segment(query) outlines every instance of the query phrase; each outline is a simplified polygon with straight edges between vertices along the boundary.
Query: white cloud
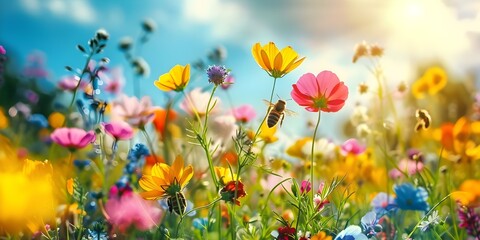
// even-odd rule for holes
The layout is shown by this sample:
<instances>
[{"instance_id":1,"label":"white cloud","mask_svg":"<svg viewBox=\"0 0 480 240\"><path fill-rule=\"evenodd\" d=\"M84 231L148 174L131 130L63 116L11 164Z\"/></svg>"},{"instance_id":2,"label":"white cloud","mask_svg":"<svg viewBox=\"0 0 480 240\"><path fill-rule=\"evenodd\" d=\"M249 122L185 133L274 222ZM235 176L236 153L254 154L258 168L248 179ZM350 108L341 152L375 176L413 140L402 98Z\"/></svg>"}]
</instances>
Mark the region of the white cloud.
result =
<instances>
[{"instance_id":1,"label":"white cloud","mask_svg":"<svg viewBox=\"0 0 480 240\"><path fill-rule=\"evenodd\" d=\"M73 0L69 1L55 0L21 0L20 3L23 8L28 12L32 14L38 15L45 14L52 14L59 17L72 20L76 22L86 24L93 23L97 18L97 13L91 5L90 0Z\"/></svg>"}]
</instances>

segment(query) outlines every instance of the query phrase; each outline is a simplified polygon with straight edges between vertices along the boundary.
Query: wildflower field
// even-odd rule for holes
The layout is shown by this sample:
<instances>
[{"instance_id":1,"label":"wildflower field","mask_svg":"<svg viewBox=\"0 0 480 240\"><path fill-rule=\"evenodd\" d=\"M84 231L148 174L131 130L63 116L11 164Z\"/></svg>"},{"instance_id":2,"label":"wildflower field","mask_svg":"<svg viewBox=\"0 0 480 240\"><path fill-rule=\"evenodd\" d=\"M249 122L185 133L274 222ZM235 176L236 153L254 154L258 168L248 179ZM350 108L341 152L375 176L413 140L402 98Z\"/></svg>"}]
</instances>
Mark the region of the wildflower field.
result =
<instances>
[{"instance_id":1,"label":"wildflower field","mask_svg":"<svg viewBox=\"0 0 480 240\"><path fill-rule=\"evenodd\" d=\"M382 63L394 61L382 44L364 41L337 51L347 51L350 57L345 69L362 69L368 76L360 83L354 83L332 69L319 65L314 72L300 72L301 67L315 54L298 50L294 43L284 45L276 42L250 42L248 60L256 67L247 70L259 73L260 79L238 79L236 71L240 66L226 64L228 48L216 47L200 60L188 62L171 62L163 73L140 57L140 49L151 51L159 47L149 42L151 37L161 33L155 21L148 19L138 24L139 34L133 38L113 38L105 27L69 47L81 65L68 65L72 60L65 60L65 75L52 81L54 89L45 90L47 73L41 56L32 54L22 70L14 65L9 48L0 41L0 239L315 239L480 239L480 97L474 80L456 79L442 63L429 63L419 67L415 77L391 83ZM113 49L121 53L123 65L113 65L105 49ZM233 98L238 81L249 81L250 89ZM155 89L156 95L147 94L145 88ZM297 135L285 130L295 125ZM249 95L261 93L262 97L252 100ZM278 91L278 87L289 88L287 93ZM131 76L124 74L122 67L131 71ZM334 137L321 130L328 128Z\"/></svg>"}]
</instances>

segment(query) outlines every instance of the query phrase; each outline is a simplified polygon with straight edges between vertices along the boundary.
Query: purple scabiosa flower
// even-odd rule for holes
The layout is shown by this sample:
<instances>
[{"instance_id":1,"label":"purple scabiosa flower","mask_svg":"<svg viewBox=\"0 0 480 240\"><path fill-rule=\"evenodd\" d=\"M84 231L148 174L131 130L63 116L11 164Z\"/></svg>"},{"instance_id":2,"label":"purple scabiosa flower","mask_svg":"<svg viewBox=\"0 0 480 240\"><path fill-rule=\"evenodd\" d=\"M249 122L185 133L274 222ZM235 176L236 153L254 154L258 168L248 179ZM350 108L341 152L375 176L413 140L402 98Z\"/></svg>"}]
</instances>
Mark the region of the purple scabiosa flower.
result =
<instances>
[{"instance_id":1,"label":"purple scabiosa flower","mask_svg":"<svg viewBox=\"0 0 480 240\"><path fill-rule=\"evenodd\" d=\"M394 190L396 195L395 202L396 206L400 209L404 210L429 211L429 205L427 201L428 197L428 192L422 187L415 188L412 184L408 183L403 184L394 186Z\"/></svg>"},{"instance_id":2,"label":"purple scabiosa flower","mask_svg":"<svg viewBox=\"0 0 480 240\"><path fill-rule=\"evenodd\" d=\"M213 65L214 66L210 66L206 71L209 79L209 82L213 83L217 86L223 84L225 80L225 78L229 75L229 71L223 66Z\"/></svg>"},{"instance_id":3,"label":"purple scabiosa flower","mask_svg":"<svg viewBox=\"0 0 480 240\"><path fill-rule=\"evenodd\" d=\"M335 238L335 240L368 240L367 236L366 235L362 233L362 231L361 227L354 225L350 225L345 229L340 232Z\"/></svg>"},{"instance_id":4,"label":"purple scabiosa flower","mask_svg":"<svg viewBox=\"0 0 480 240\"><path fill-rule=\"evenodd\" d=\"M460 220L459 227L462 228L466 229L466 230L468 234L475 237L475 239L480 239L480 215L475 212L473 208L461 205L460 205L457 211L459 220Z\"/></svg>"},{"instance_id":5,"label":"purple scabiosa flower","mask_svg":"<svg viewBox=\"0 0 480 240\"><path fill-rule=\"evenodd\" d=\"M378 216L381 216L385 214L390 210L393 208L395 201L394 202L395 197L384 192L379 192L373 199L371 203L371 205Z\"/></svg>"}]
</instances>

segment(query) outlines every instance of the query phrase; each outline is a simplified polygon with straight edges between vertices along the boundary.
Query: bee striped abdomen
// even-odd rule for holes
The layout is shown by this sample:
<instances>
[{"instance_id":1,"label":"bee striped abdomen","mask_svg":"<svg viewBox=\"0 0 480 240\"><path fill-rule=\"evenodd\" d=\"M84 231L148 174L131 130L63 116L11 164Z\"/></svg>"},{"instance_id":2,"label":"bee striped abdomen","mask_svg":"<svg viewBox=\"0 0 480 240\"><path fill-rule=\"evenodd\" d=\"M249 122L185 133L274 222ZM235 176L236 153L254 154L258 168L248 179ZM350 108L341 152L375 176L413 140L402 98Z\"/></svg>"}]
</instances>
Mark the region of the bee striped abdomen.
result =
<instances>
[{"instance_id":1,"label":"bee striped abdomen","mask_svg":"<svg viewBox=\"0 0 480 240\"><path fill-rule=\"evenodd\" d=\"M269 115L267 121L267 125L270 129L271 128L277 124L280 118L280 114L277 112L273 110L272 110Z\"/></svg>"}]
</instances>

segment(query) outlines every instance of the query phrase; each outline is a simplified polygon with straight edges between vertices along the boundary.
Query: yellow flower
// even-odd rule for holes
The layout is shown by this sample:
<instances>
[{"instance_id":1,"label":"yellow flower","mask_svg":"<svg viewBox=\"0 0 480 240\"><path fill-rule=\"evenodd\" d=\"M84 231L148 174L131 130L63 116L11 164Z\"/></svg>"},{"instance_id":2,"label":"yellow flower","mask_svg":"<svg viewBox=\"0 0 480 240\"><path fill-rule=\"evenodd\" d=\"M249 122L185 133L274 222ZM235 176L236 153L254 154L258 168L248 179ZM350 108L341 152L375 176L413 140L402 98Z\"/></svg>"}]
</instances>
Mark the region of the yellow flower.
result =
<instances>
[{"instance_id":1,"label":"yellow flower","mask_svg":"<svg viewBox=\"0 0 480 240\"><path fill-rule=\"evenodd\" d=\"M332 236L327 235L325 232L322 231L320 232L315 235L311 236L310 240L332 240Z\"/></svg>"},{"instance_id":2,"label":"yellow flower","mask_svg":"<svg viewBox=\"0 0 480 240\"><path fill-rule=\"evenodd\" d=\"M441 90L446 86L447 82L447 76L445 72L442 68L436 67L431 67L425 72L423 76L413 83L412 88L412 93L415 98L419 99L424 98L426 93L433 95L437 94Z\"/></svg>"},{"instance_id":3,"label":"yellow flower","mask_svg":"<svg viewBox=\"0 0 480 240\"><path fill-rule=\"evenodd\" d=\"M277 125L271 128L269 128L266 121L262 124L260 131L259 136L265 143L272 143L277 141L279 139L275 135L277 129Z\"/></svg>"},{"instance_id":4,"label":"yellow flower","mask_svg":"<svg viewBox=\"0 0 480 240\"><path fill-rule=\"evenodd\" d=\"M298 59L298 54L294 51L292 47L288 46L284 48L280 51L272 41L262 47L259 42L255 44L252 49L252 53L255 60L259 65L263 69L268 72L269 75L275 78L280 78L296 68L302 63L305 57Z\"/></svg>"},{"instance_id":5,"label":"yellow flower","mask_svg":"<svg viewBox=\"0 0 480 240\"><path fill-rule=\"evenodd\" d=\"M462 205L471 205L469 204L474 203L479 200L480 200L480 188L477 187L480 185L480 180L470 179L468 179L463 182L460 186L459 191L452 192L451 197L455 200L461 202Z\"/></svg>"},{"instance_id":6,"label":"yellow flower","mask_svg":"<svg viewBox=\"0 0 480 240\"><path fill-rule=\"evenodd\" d=\"M430 95L434 95L444 88L446 86L447 80L447 76L445 72L442 68L436 67L430 67L426 72L423 77L426 82L427 82L429 87L428 91Z\"/></svg>"},{"instance_id":7,"label":"yellow flower","mask_svg":"<svg viewBox=\"0 0 480 240\"><path fill-rule=\"evenodd\" d=\"M151 171L151 175L143 175L141 179L139 180L139 184L145 192L140 193L143 198L150 200L152 200L168 196L174 196L182 190L187 184L193 176L193 169L191 165L185 168L184 167L184 161L181 156L177 156L172 165L170 166L164 163L157 163L152 167Z\"/></svg>"},{"instance_id":8,"label":"yellow flower","mask_svg":"<svg viewBox=\"0 0 480 240\"><path fill-rule=\"evenodd\" d=\"M65 120L65 116L62 114L58 112L54 112L50 114L48 118L48 121L51 127L55 129L58 128L63 127L64 125Z\"/></svg>"},{"instance_id":9,"label":"yellow flower","mask_svg":"<svg viewBox=\"0 0 480 240\"><path fill-rule=\"evenodd\" d=\"M9 121L8 123L8 118L4 115L3 108L0 108L0 129L6 129L4 128L8 127Z\"/></svg>"},{"instance_id":10,"label":"yellow flower","mask_svg":"<svg viewBox=\"0 0 480 240\"><path fill-rule=\"evenodd\" d=\"M154 82L154 85L161 90L166 91L176 91L178 92L183 90L187 85L190 79L190 66L188 63L186 66L176 65L167 73L164 74L160 76L158 80Z\"/></svg>"},{"instance_id":11,"label":"yellow flower","mask_svg":"<svg viewBox=\"0 0 480 240\"><path fill-rule=\"evenodd\" d=\"M72 178L71 178L69 179L68 179L66 183L67 191L70 195L73 195L74 187L74 182Z\"/></svg>"},{"instance_id":12,"label":"yellow flower","mask_svg":"<svg viewBox=\"0 0 480 240\"><path fill-rule=\"evenodd\" d=\"M217 177L222 185L226 185L228 182L235 181L237 180L237 174L233 173L230 169L231 168L218 167L214 167ZM240 178L238 179L239 181L240 179Z\"/></svg>"},{"instance_id":13,"label":"yellow flower","mask_svg":"<svg viewBox=\"0 0 480 240\"><path fill-rule=\"evenodd\" d=\"M296 141L295 143L286 150L286 153L291 156L301 158L301 159L306 157L302 150L304 147L306 143L310 143L312 140L312 138L310 137L306 137Z\"/></svg>"}]
</instances>

